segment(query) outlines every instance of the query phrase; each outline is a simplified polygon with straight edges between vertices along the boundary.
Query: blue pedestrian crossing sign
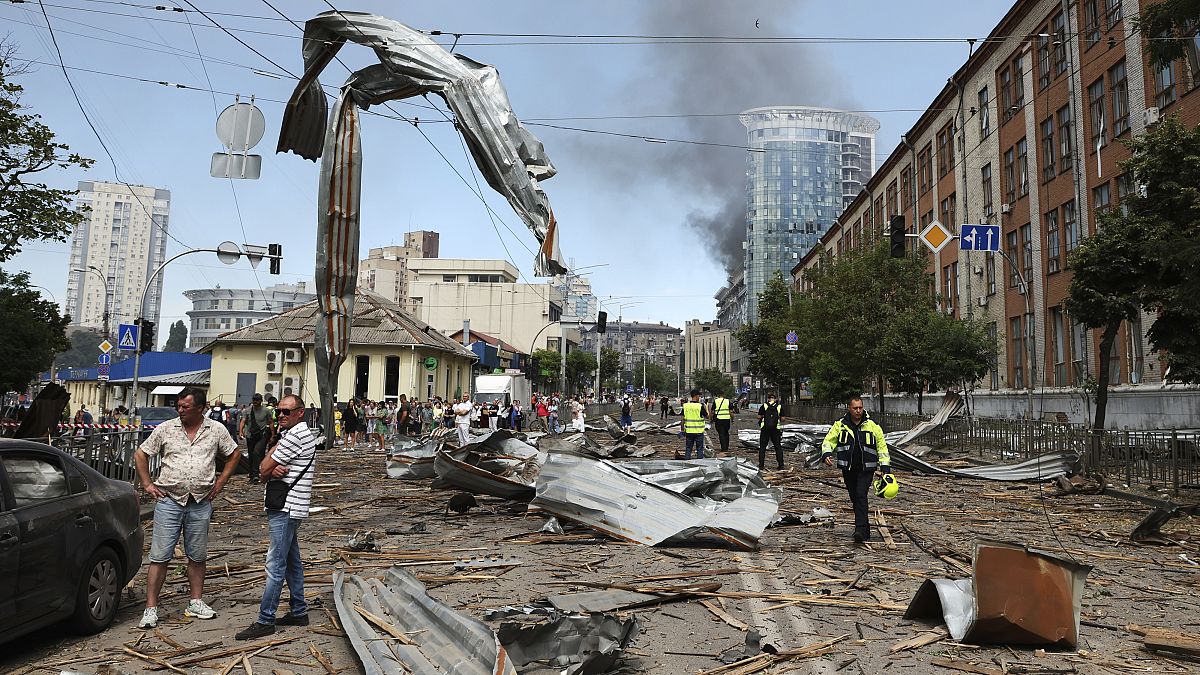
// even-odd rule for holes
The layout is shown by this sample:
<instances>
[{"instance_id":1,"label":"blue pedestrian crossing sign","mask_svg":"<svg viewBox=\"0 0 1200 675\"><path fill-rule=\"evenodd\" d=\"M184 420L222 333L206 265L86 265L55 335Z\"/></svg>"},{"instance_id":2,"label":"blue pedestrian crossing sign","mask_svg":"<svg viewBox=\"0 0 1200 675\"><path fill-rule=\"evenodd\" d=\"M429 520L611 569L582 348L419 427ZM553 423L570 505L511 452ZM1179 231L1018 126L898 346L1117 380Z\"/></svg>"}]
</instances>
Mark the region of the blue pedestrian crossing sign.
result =
<instances>
[{"instance_id":1,"label":"blue pedestrian crossing sign","mask_svg":"<svg viewBox=\"0 0 1200 675\"><path fill-rule=\"evenodd\" d=\"M139 326L135 324L120 324L118 331L118 348L123 351L133 351L137 350L139 343Z\"/></svg>"},{"instance_id":2,"label":"blue pedestrian crossing sign","mask_svg":"<svg viewBox=\"0 0 1200 675\"><path fill-rule=\"evenodd\" d=\"M975 224L963 224L960 231L960 250L990 251L995 252L1000 250L1001 231L999 225Z\"/></svg>"},{"instance_id":3,"label":"blue pedestrian crossing sign","mask_svg":"<svg viewBox=\"0 0 1200 675\"><path fill-rule=\"evenodd\" d=\"M626 386L626 390L625 388L626 393L633 393L633 385L631 384Z\"/></svg>"}]
</instances>

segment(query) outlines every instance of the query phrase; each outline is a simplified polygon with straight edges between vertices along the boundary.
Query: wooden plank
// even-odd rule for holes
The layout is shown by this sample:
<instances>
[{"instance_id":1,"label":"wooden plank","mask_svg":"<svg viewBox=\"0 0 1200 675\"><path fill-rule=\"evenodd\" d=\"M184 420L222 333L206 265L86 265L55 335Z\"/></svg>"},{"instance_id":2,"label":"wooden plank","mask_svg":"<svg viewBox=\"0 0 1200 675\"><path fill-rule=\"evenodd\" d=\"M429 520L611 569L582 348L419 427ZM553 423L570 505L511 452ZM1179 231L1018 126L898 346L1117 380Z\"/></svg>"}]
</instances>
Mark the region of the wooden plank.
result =
<instances>
[{"instance_id":1,"label":"wooden plank","mask_svg":"<svg viewBox=\"0 0 1200 675\"><path fill-rule=\"evenodd\" d=\"M1200 657L1200 636L1169 629L1153 628L1148 629L1143 639L1143 647L1148 650L1155 651L1162 651L1196 657Z\"/></svg>"},{"instance_id":2,"label":"wooden plank","mask_svg":"<svg viewBox=\"0 0 1200 675\"><path fill-rule=\"evenodd\" d=\"M883 513L882 510L876 509L876 519L878 528L888 550L895 550L896 545L888 527L888 525Z\"/></svg>"},{"instance_id":3,"label":"wooden plank","mask_svg":"<svg viewBox=\"0 0 1200 675\"><path fill-rule=\"evenodd\" d=\"M717 617L729 625L743 631L748 631L750 626L729 614L715 603L709 600L702 600L700 604L706 608Z\"/></svg>"},{"instance_id":4,"label":"wooden plank","mask_svg":"<svg viewBox=\"0 0 1200 675\"><path fill-rule=\"evenodd\" d=\"M949 637L948 629L941 626L933 630L921 632L914 636L900 642L893 644L889 649L889 653L895 653L914 649L940 641Z\"/></svg>"}]
</instances>

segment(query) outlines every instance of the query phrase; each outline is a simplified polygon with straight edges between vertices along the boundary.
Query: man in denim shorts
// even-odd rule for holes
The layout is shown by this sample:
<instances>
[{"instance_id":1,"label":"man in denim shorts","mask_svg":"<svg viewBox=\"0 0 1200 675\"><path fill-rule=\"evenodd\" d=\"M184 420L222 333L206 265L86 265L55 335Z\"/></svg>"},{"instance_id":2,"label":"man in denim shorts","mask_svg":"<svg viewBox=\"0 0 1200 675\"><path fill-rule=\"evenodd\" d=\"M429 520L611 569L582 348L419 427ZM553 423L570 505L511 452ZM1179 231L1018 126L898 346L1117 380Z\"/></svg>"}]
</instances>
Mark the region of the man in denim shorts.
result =
<instances>
[{"instance_id":1,"label":"man in denim shorts","mask_svg":"<svg viewBox=\"0 0 1200 675\"><path fill-rule=\"evenodd\" d=\"M209 525L213 508L212 501L227 483L238 464L239 449L225 426L205 416L205 392L189 386L180 392L176 405L180 417L159 424L135 454L138 476L144 490L156 499L152 542L149 558L146 607L139 628L152 628L157 625L159 597L174 550L182 534L187 563L186 573L190 589L190 601L184 613L188 617L207 619L215 618L215 612L202 600L206 563ZM160 471L157 480L150 479L149 457L160 458ZM216 475L216 458L219 452L226 462L220 476Z\"/></svg>"}]
</instances>

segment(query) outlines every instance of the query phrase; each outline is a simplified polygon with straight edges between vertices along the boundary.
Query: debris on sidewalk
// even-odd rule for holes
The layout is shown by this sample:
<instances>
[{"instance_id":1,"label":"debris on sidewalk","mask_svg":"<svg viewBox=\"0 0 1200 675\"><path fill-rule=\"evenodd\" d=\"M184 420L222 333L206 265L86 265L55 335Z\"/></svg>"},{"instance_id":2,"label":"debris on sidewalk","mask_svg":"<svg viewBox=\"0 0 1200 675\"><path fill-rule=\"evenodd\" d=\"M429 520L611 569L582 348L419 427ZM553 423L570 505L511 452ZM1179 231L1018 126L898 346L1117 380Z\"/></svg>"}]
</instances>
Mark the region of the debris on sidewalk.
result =
<instances>
[{"instance_id":1,"label":"debris on sidewalk","mask_svg":"<svg viewBox=\"0 0 1200 675\"><path fill-rule=\"evenodd\" d=\"M1149 651L1167 652L1173 654L1179 654L1190 657L1200 658L1200 635L1180 631L1176 629L1138 626L1132 624L1127 628L1133 633L1143 637L1143 648Z\"/></svg>"},{"instance_id":2,"label":"debris on sidewalk","mask_svg":"<svg viewBox=\"0 0 1200 675\"><path fill-rule=\"evenodd\" d=\"M519 438L517 433L502 429L488 434L482 438L457 449L439 451L434 460L434 467L440 482L469 492L516 500L527 500L534 495L534 484L546 455Z\"/></svg>"},{"instance_id":3,"label":"debris on sidewalk","mask_svg":"<svg viewBox=\"0 0 1200 675\"><path fill-rule=\"evenodd\" d=\"M1156 507L1140 521L1131 533L1129 540L1140 543L1176 544L1176 539L1165 537L1161 532L1161 527L1174 518L1194 515L1200 511L1200 505L1189 505L1186 506Z\"/></svg>"},{"instance_id":4,"label":"debris on sidewalk","mask_svg":"<svg viewBox=\"0 0 1200 675\"><path fill-rule=\"evenodd\" d=\"M347 547L349 551L364 552L376 552L380 550L377 544L373 533L368 530L357 530L349 539Z\"/></svg>"},{"instance_id":5,"label":"debris on sidewalk","mask_svg":"<svg viewBox=\"0 0 1200 675\"><path fill-rule=\"evenodd\" d=\"M1105 480L1101 477L1073 475L1074 476L1059 476L1055 481L1057 491L1054 496L1063 496L1072 494L1089 495L1103 494L1106 486Z\"/></svg>"},{"instance_id":6,"label":"debris on sidewalk","mask_svg":"<svg viewBox=\"0 0 1200 675\"><path fill-rule=\"evenodd\" d=\"M656 450L652 447L639 447L622 442L618 442L612 445L602 446L582 432L561 436L543 436L536 441L538 449L547 453L552 453L556 452L574 454L585 454L602 459L610 459L653 456Z\"/></svg>"},{"instance_id":7,"label":"debris on sidewalk","mask_svg":"<svg viewBox=\"0 0 1200 675\"><path fill-rule=\"evenodd\" d=\"M531 508L580 523L616 538L652 546L669 542L704 542L713 538L744 550L754 550L762 533L777 513L780 499L778 491L746 485L736 487L740 496L726 502L704 497L692 497L655 483L649 477L637 474L630 466L633 462L621 464L579 456L551 454L541 468Z\"/></svg>"},{"instance_id":8,"label":"debris on sidewalk","mask_svg":"<svg viewBox=\"0 0 1200 675\"><path fill-rule=\"evenodd\" d=\"M632 445L637 444L637 437L632 433L625 433L622 429L610 416L604 414L603 419L606 430L613 439L617 442Z\"/></svg>"},{"instance_id":9,"label":"debris on sidewalk","mask_svg":"<svg viewBox=\"0 0 1200 675\"><path fill-rule=\"evenodd\" d=\"M514 665L492 630L481 622L454 610L429 596L423 584L403 569L392 566L382 580L346 574L339 570L334 573L334 599L338 617L367 675L398 675L402 673L447 672L465 675L518 675Z\"/></svg>"},{"instance_id":10,"label":"debris on sidewalk","mask_svg":"<svg viewBox=\"0 0 1200 675\"><path fill-rule=\"evenodd\" d=\"M1074 649L1078 641L1080 610L1085 580L1092 567L1022 545L999 542L977 542L974 550L972 578L966 579L927 579L919 588L904 615L908 619L943 620L954 640L970 644L995 644L1058 645Z\"/></svg>"},{"instance_id":11,"label":"debris on sidewalk","mask_svg":"<svg viewBox=\"0 0 1200 675\"><path fill-rule=\"evenodd\" d=\"M439 439L432 438L422 441L406 439L394 443L386 458L386 470L389 478L411 480L430 478L436 475L434 467L434 459L444 443Z\"/></svg>"},{"instance_id":12,"label":"debris on sidewalk","mask_svg":"<svg viewBox=\"0 0 1200 675\"><path fill-rule=\"evenodd\" d=\"M814 508L808 513L788 513L780 514L770 525L770 527L779 527L799 525L817 524L826 527L833 527L835 521L834 514L824 507L819 506Z\"/></svg>"},{"instance_id":13,"label":"debris on sidewalk","mask_svg":"<svg viewBox=\"0 0 1200 675\"><path fill-rule=\"evenodd\" d=\"M639 627L636 617L621 618L607 614L594 612L587 614L572 614L556 617L547 622L530 625L515 623L503 623L497 631L498 639L507 651L513 664L520 668L535 662L542 662L561 670L564 675L598 675L610 672L615 668L624 651L636 635Z\"/></svg>"}]
</instances>

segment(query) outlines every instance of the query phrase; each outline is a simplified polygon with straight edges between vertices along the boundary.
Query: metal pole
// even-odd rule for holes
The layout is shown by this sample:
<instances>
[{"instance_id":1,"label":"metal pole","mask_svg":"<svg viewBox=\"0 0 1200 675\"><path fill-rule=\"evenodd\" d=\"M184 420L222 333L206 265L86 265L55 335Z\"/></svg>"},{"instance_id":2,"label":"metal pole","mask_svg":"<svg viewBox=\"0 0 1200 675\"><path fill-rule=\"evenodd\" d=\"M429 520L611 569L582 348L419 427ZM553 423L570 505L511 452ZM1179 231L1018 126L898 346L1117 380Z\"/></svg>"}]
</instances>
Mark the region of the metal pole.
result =
<instances>
[{"instance_id":1,"label":"metal pole","mask_svg":"<svg viewBox=\"0 0 1200 675\"><path fill-rule=\"evenodd\" d=\"M600 361L601 357L600 336L601 334L597 331L595 334L595 339L596 343L595 348L596 364L597 362L595 380L594 394L597 398L600 396L601 386L601 372Z\"/></svg>"},{"instance_id":2,"label":"metal pole","mask_svg":"<svg viewBox=\"0 0 1200 675\"><path fill-rule=\"evenodd\" d=\"M107 339L111 338L110 317L110 293L107 278L100 269L93 265L88 265L86 271L95 272L102 282L104 291L104 303L102 315L104 338ZM99 410L100 415L102 416L107 402L107 397L108 385L106 381L100 385Z\"/></svg>"},{"instance_id":3,"label":"metal pole","mask_svg":"<svg viewBox=\"0 0 1200 675\"><path fill-rule=\"evenodd\" d=\"M1027 417L1032 420L1033 412L1033 393L1035 372L1036 352L1035 339L1036 335L1032 325L1032 313L1030 288L1020 269L1006 252L1001 248L996 251L1007 261L1017 278L1020 290L1023 295L1026 312L1022 322L1026 336L1028 365L1027 390Z\"/></svg>"}]
</instances>

